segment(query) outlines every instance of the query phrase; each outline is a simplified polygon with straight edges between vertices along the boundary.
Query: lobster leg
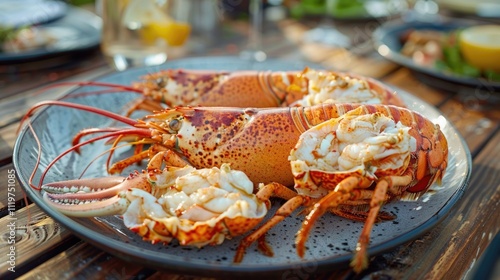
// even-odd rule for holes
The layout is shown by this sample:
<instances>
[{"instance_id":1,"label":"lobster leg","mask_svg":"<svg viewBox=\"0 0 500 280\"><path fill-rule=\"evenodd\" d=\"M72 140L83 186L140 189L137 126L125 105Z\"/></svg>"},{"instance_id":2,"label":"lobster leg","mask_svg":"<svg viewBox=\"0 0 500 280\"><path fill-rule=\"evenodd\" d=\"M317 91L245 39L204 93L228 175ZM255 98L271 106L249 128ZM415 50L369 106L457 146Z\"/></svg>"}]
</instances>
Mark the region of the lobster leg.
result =
<instances>
[{"instance_id":1,"label":"lobster leg","mask_svg":"<svg viewBox=\"0 0 500 280\"><path fill-rule=\"evenodd\" d=\"M409 174L402 176L391 176L380 179L375 188L374 194L370 204L370 210L357 244L355 256L351 262L351 265L356 273L360 272L368 266L368 261L367 250L370 240L371 231L379 213L380 209L384 202L386 193L394 191L401 192L398 190L394 190L399 186L403 186L409 184L413 178Z\"/></svg>"},{"instance_id":2,"label":"lobster leg","mask_svg":"<svg viewBox=\"0 0 500 280\"><path fill-rule=\"evenodd\" d=\"M120 173L127 167L135 163L138 163L145 159L149 157L149 151L145 150L128 158L116 162L108 169L108 173L111 174L116 174Z\"/></svg>"},{"instance_id":3,"label":"lobster leg","mask_svg":"<svg viewBox=\"0 0 500 280\"><path fill-rule=\"evenodd\" d=\"M373 190L363 189L357 189L355 197L358 199L353 201L348 200L343 202L342 204L335 208L329 208L328 211L334 215L342 217L348 219L364 222L369 214L365 211L369 208L370 201L373 196ZM395 216L389 213L381 211L379 214L377 222L382 221L386 221L395 219ZM305 207L300 213L305 216L310 213L314 206ZM388 196L386 196L386 201L392 199Z\"/></svg>"},{"instance_id":4,"label":"lobster leg","mask_svg":"<svg viewBox=\"0 0 500 280\"><path fill-rule=\"evenodd\" d=\"M398 195L401 191L397 186L403 186L409 184L413 178L409 173L402 176L390 176L382 178L377 182L370 204L370 209L356 248L356 253L351 263L354 271L358 273L367 267L368 263L367 256L367 250L369 243L371 230L377 219L381 207L386 200L386 193L390 192ZM306 218L301 229L298 233L296 238L297 252L300 257L303 257L305 252L305 244L309 234L316 220L324 214L329 208L333 208L348 200L357 200L360 193L353 191L357 188L366 188L371 185L371 181L363 177L348 177L339 183L335 190L331 192L316 203L311 211Z\"/></svg>"},{"instance_id":5,"label":"lobster leg","mask_svg":"<svg viewBox=\"0 0 500 280\"><path fill-rule=\"evenodd\" d=\"M271 219L261 226L251 234L243 239L238 246L236 254L234 258L234 263L240 263L243 259L246 250L253 242L258 241L258 249L268 256L273 256L272 250L264 239L265 233L292 213L297 208L309 201L309 197L297 196L297 193L282 185L277 183L271 183L261 188L256 195L261 201L265 201L272 197L279 197L288 201L283 206L279 208L275 214Z\"/></svg>"},{"instance_id":6,"label":"lobster leg","mask_svg":"<svg viewBox=\"0 0 500 280\"><path fill-rule=\"evenodd\" d=\"M305 244L309 234L316 220L324 214L329 208L338 206L340 204L350 199L357 199L358 192L352 191L356 188L365 188L370 187L371 181L364 177L356 177L352 176L345 179L338 184L335 190L323 197L320 201L316 203L311 211L306 218L301 229L297 234L296 240L297 250L297 254L301 257L303 257L305 252Z\"/></svg>"},{"instance_id":7,"label":"lobster leg","mask_svg":"<svg viewBox=\"0 0 500 280\"><path fill-rule=\"evenodd\" d=\"M111 174L115 174L120 173L127 167L133 164L138 163L145 159L150 158L147 170L150 171L155 171L161 172L161 165L164 163L169 166L182 167L186 166L188 163L184 159L174 152L159 145L154 145L153 149L147 150L142 151L128 158L116 162L107 170Z\"/></svg>"},{"instance_id":8,"label":"lobster leg","mask_svg":"<svg viewBox=\"0 0 500 280\"><path fill-rule=\"evenodd\" d=\"M151 159L148 164L147 170L152 180L156 180L156 174L162 173L162 166L165 162L166 166L179 167L184 167L189 164L184 160L177 154L170 150L165 150L158 153L151 157Z\"/></svg>"},{"instance_id":9,"label":"lobster leg","mask_svg":"<svg viewBox=\"0 0 500 280\"><path fill-rule=\"evenodd\" d=\"M130 117L135 111L142 110L150 112L160 111L164 109L162 105L158 102L154 100L148 99L146 97L142 97L136 101L131 104L126 113L125 116Z\"/></svg>"}]
</instances>

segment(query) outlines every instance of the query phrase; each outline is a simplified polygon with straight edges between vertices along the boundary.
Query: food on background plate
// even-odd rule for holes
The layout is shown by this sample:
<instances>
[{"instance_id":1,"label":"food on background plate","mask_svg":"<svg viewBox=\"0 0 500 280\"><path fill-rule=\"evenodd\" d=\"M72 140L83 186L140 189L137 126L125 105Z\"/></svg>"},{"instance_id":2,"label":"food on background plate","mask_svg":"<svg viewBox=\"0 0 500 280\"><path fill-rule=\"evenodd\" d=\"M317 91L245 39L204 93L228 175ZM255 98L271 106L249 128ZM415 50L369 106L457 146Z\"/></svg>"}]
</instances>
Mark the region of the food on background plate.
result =
<instances>
[{"instance_id":1,"label":"food on background plate","mask_svg":"<svg viewBox=\"0 0 500 280\"><path fill-rule=\"evenodd\" d=\"M16 28L0 27L0 52L13 53L17 53L41 48L45 47L51 43L54 39L46 32L42 29L35 26L30 26L28 27Z\"/></svg>"},{"instance_id":2,"label":"food on background plate","mask_svg":"<svg viewBox=\"0 0 500 280\"><path fill-rule=\"evenodd\" d=\"M433 68L443 72L465 77L476 78L484 78L490 81L500 81L500 69L498 65L500 54L500 37L492 38L488 35L489 29L485 29L484 26L478 26L473 28L459 29L449 32L440 31L431 29L411 30L404 34L401 39L403 45L400 51L403 55L411 58L415 64L426 67ZM491 28L500 30L500 26L495 26Z\"/></svg>"}]
</instances>

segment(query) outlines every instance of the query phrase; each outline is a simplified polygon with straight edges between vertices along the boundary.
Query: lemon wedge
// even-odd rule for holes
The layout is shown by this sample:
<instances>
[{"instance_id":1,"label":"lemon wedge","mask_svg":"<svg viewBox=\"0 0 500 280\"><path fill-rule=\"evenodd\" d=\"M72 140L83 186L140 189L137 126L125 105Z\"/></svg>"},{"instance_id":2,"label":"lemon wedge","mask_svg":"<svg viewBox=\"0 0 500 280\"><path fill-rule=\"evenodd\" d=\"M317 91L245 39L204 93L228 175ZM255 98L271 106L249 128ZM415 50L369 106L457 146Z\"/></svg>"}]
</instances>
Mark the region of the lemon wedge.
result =
<instances>
[{"instance_id":1,"label":"lemon wedge","mask_svg":"<svg viewBox=\"0 0 500 280\"><path fill-rule=\"evenodd\" d=\"M169 16L164 7L161 6L160 2L152 1L131 0L127 5L122 20L122 24L133 30L138 30L143 42L148 45L157 44L163 45L164 41L170 46L181 46L185 43L191 32L191 27L188 23L180 22Z\"/></svg>"},{"instance_id":2,"label":"lemon wedge","mask_svg":"<svg viewBox=\"0 0 500 280\"><path fill-rule=\"evenodd\" d=\"M176 21L172 21L168 22L153 22L147 25L145 29L151 36L164 39L168 44L170 46L181 46L185 43L189 36L191 31L191 26L187 23L180 22Z\"/></svg>"},{"instance_id":3,"label":"lemon wedge","mask_svg":"<svg viewBox=\"0 0 500 280\"><path fill-rule=\"evenodd\" d=\"M459 39L459 43L460 49L465 60L470 64L482 70L487 70L500 71L500 25L481 25L464 29L460 34Z\"/></svg>"}]
</instances>

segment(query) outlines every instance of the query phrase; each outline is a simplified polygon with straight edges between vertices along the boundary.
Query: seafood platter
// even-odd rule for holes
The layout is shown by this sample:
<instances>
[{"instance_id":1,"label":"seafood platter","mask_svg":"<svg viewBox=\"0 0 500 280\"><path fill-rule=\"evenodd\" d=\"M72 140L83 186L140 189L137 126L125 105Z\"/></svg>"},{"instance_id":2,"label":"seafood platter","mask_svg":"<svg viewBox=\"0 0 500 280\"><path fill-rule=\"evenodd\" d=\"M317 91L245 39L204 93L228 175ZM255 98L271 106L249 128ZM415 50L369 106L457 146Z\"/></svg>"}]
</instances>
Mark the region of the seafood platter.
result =
<instances>
[{"instance_id":1,"label":"seafood platter","mask_svg":"<svg viewBox=\"0 0 500 280\"><path fill-rule=\"evenodd\" d=\"M461 197L468 183L471 167L470 153L461 136L438 110L408 93L386 85L372 78L322 69L316 65L271 60L255 63L224 57L176 59L156 68L137 68L106 75L94 80L61 85L70 87L64 98L39 103L27 112L16 143L13 160L20 180L29 198L59 223L84 240L127 260L134 260L151 267L198 274L216 272L220 275L279 273L305 269L317 271L350 266L357 274L368 268L372 257L418 237L437 224Z\"/></svg>"}]
</instances>

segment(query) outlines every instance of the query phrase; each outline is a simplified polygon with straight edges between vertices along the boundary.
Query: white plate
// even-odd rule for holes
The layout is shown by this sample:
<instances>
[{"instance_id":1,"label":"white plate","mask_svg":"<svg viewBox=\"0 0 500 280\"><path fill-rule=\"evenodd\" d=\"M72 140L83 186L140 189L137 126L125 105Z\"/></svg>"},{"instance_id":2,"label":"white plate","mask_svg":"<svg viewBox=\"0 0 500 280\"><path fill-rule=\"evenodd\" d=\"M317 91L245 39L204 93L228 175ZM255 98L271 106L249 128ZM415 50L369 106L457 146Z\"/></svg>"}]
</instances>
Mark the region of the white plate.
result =
<instances>
[{"instance_id":1,"label":"white plate","mask_svg":"<svg viewBox=\"0 0 500 280\"><path fill-rule=\"evenodd\" d=\"M303 260L297 257L294 245L294 237L302 222L303 216L294 214L268 232L268 240L274 249L275 257L270 258L262 256L253 245L248 251L242 264L236 265L231 262L240 238L225 241L222 245L197 249L178 246L175 242L168 246L149 244L123 226L120 217L79 219L66 217L44 203L39 192L29 187L27 183L37 157L38 149L31 132L25 127L21 132L15 144L13 159L19 180L30 198L53 218L78 236L102 249L121 257L154 268L190 274L219 275L252 274L274 273L283 277L297 275L301 273L311 274L324 270L331 270L346 266L350 260L363 224L331 215L326 215L319 220L307 243L308 250ZM401 90L400 94L412 109L422 113L431 120L440 124L450 144L448 167L441 187L434 186L435 192L431 195L425 195L417 202L398 202L387 205L382 209L397 215L397 220L376 224L373 230L369 252L372 256L414 239L436 225L450 210L463 194L469 180L471 168L471 158L467 146L452 125L433 107ZM58 154L69 147L72 136L81 129L89 127L105 127L115 124L106 118L78 110L53 106L39 112L32 120L32 125L42 143L42 155L41 170ZM261 63L253 63L231 58L193 58L168 62L160 68L210 69L231 70L237 69L301 70L306 64L296 63L292 64L279 61L268 61ZM101 142L82 149L82 156L72 154L65 157L52 168L46 178L46 182L77 178L91 160L106 149ZM138 97L130 93L80 97L70 101L120 112L123 105ZM159 69L139 68L101 77L99 81L121 84L129 84L143 74ZM107 176L101 159L93 164L85 176ZM78 89L68 94L97 89L87 87ZM278 199L274 204L273 211L282 204ZM38 172L35 182L40 178Z\"/></svg>"}]
</instances>

